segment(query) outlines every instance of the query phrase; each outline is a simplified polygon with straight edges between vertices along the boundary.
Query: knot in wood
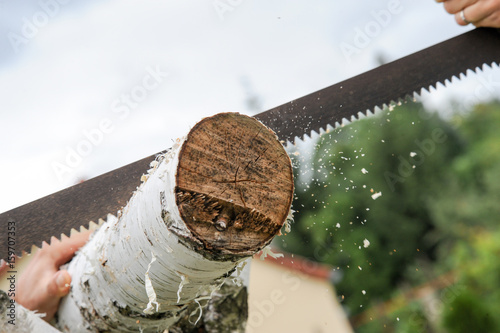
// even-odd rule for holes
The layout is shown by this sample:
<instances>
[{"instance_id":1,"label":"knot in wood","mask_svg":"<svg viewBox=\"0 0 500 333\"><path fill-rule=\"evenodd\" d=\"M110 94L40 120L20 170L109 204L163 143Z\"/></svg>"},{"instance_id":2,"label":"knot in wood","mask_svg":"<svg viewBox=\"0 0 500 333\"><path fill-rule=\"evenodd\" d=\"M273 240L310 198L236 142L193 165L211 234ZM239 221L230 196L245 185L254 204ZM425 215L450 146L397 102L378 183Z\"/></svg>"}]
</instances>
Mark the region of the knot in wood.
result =
<instances>
[{"instance_id":1,"label":"knot in wood","mask_svg":"<svg viewBox=\"0 0 500 333\"><path fill-rule=\"evenodd\" d=\"M222 231L221 232L226 230L228 222L223 218L219 218L215 223L215 227L218 231Z\"/></svg>"}]
</instances>

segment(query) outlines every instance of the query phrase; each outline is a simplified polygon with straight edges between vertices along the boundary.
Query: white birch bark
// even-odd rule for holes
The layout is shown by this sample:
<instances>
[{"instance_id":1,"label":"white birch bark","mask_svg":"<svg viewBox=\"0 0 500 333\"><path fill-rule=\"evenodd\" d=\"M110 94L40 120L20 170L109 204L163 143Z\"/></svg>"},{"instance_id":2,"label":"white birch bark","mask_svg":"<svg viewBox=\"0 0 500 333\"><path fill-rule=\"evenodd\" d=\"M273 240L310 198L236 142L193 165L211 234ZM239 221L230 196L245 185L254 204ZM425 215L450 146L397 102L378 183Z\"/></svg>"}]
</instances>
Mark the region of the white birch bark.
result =
<instances>
[{"instance_id":1,"label":"white birch bark","mask_svg":"<svg viewBox=\"0 0 500 333\"><path fill-rule=\"evenodd\" d=\"M224 281L244 260L270 242L239 255L210 256L199 249L204 247L192 234L181 217L175 198L176 174L181 149L184 142L178 140L170 150L155 161L141 185L118 217L109 215L107 220L69 264L68 270L72 277L72 288L69 296L62 300L58 314L58 328L65 332L162 332L176 323L181 317L185 317L188 307L198 303L220 287Z\"/></svg>"},{"instance_id":2,"label":"white birch bark","mask_svg":"<svg viewBox=\"0 0 500 333\"><path fill-rule=\"evenodd\" d=\"M11 301L4 291L0 290L0 332L5 333L62 333L43 320L44 314L42 314L31 311L16 303L11 303ZM11 306L11 304L15 304L15 314L14 318L9 316L8 306Z\"/></svg>"},{"instance_id":3,"label":"white birch bark","mask_svg":"<svg viewBox=\"0 0 500 333\"><path fill-rule=\"evenodd\" d=\"M160 162L151 170L147 181L142 184L133 196L119 218L109 216L108 220L69 265L68 270L73 278L71 297L65 298L59 310L59 325L62 330L68 332L108 330L112 332L136 332L138 327L143 332L160 332L175 323L186 304L196 299L202 292L220 285L227 273L234 269L239 262L227 261L210 261L180 242L180 238L166 227L170 224L180 235L188 236L189 232L180 217L174 197L175 173L178 160L179 144L160 158ZM164 220L162 212L167 212Z\"/></svg>"}]
</instances>

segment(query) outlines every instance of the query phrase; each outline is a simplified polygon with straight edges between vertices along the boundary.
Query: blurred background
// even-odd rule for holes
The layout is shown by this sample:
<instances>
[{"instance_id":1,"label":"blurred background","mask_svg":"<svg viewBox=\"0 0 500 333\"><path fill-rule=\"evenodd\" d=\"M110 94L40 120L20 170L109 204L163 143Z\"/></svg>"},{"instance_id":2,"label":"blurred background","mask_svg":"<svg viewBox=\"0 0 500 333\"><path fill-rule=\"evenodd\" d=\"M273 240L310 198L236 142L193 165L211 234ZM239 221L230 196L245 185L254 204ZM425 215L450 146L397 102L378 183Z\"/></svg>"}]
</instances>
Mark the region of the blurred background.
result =
<instances>
[{"instance_id":1,"label":"blurred background","mask_svg":"<svg viewBox=\"0 0 500 333\"><path fill-rule=\"evenodd\" d=\"M24 1L0 0L0 123L2 191L0 195L0 211L5 211L170 147L175 138L184 135L200 118L220 112L236 111L253 115L465 32L472 27L459 27L440 5L432 1L379 0L342 2L293 0L284 2L256 0L108 1L28 0ZM326 134L288 148L296 167L295 221L291 233L276 242L281 249L327 265L343 276L336 286L338 299L356 332L495 332L497 322L500 269L496 261L500 249L495 241L500 233L495 226L500 186L496 176L499 170L498 143L500 72L497 66L425 92L412 101ZM468 323L477 328L463 331Z\"/></svg>"},{"instance_id":2,"label":"blurred background","mask_svg":"<svg viewBox=\"0 0 500 333\"><path fill-rule=\"evenodd\" d=\"M500 137L497 130L500 125L500 102L476 105L470 112L445 120L436 113L429 112L419 103L407 103L373 117L358 121L319 138L313 152L313 158L302 158L299 149L293 155L296 167L297 186L294 206L296 217L292 232L275 243L286 251L299 254L311 260L331 265L333 272L342 278L336 285L338 299L356 332L499 332L500 290L499 200L500 196Z\"/></svg>"}]
</instances>

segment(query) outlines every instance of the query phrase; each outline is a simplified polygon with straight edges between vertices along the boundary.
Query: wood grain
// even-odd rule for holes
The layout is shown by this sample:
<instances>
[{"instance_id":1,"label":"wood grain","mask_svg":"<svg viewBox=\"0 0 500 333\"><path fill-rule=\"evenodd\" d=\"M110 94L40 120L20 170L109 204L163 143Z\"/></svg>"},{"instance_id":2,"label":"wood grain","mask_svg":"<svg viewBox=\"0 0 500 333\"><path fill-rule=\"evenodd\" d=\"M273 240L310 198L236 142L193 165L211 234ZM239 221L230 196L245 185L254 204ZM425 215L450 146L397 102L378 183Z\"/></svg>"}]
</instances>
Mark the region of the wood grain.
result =
<instances>
[{"instance_id":1,"label":"wood grain","mask_svg":"<svg viewBox=\"0 0 500 333\"><path fill-rule=\"evenodd\" d=\"M254 118L234 113L221 113L201 121L191 130L180 152L176 180L176 199L182 218L195 237L204 244L205 248L215 253L247 255L256 251L265 245L278 233L286 219L290 208L293 195L293 174L290 159L274 133Z\"/></svg>"}]
</instances>

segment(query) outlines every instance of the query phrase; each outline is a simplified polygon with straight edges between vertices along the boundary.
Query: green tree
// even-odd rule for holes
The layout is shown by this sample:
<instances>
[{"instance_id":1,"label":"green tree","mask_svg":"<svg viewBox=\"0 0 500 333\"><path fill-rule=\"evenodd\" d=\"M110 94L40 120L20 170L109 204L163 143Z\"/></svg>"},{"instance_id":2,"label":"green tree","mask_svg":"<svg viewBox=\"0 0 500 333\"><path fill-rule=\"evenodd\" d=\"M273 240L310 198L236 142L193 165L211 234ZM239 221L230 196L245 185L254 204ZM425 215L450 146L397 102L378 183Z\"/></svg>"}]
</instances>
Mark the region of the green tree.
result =
<instances>
[{"instance_id":1,"label":"green tree","mask_svg":"<svg viewBox=\"0 0 500 333\"><path fill-rule=\"evenodd\" d=\"M450 309L445 313L444 320L444 325L450 333L488 332L493 333L498 332L495 314L490 312L479 297L470 293L464 293L456 298L450 305Z\"/></svg>"},{"instance_id":2,"label":"green tree","mask_svg":"<svg viewBox=\"0 0 500 333\"><path fill-rule=\"evenodd\" d=\"M494 232L481 232L469 235L469 242L458 242L451 254L453 265L457 273L457 279L462 288L463 292L445 307L443 315L443 325L450 333L473 332L489 332L493 333L500 332L500 321L498 317L500 310L500 268L500 244L498 240L500 236L500 229Z\"/></svg>"},{"instance_id":3,"label":"green tree","mask_svg":"<svg viewBox=\"0 0 500 333\"><path fill-rule=\"evenodd\" d=\"M497 228L497 218L500 214L500 206L497 201L500 196L500 146L500 102L476 106L474 110L464 118L454 120L466 144L466 148L463 153L454 160L449 166L449 171L446 178L448 186L444 188L439 200L434 201L432 209L433 217L444 233L452 234L459 238L467 237L471 230L478 227L484 227L493 230Z\"/></svg>"},{"instance_id":4,"label":"green tree","mask_svg":"<svg viewBox=\"0 0 500 333\"><path fill-rule=\"evenodd\" d=\"M283 245L287 250L304 255L315 260L331 264L344 272L344 278L337 288L338 293L344 296L345 304L353 315L370 305L370 301L389 298L396 285L402 282L408 269L417 260L433 260L440 237L435 237L435 228L430 209L431 203L439 194L442 187L441 181L451 162L463 149L462 142L453 128L437 116L424 111L420 104L405 104L381 115L361 120L322 136L316 146L311 164L296 158L298 179L303 179L302 173L309 171L310 179L303 183L297 182L294 207L297 211L293 232L283 239Z\"/></svg>"}]
</instances>

